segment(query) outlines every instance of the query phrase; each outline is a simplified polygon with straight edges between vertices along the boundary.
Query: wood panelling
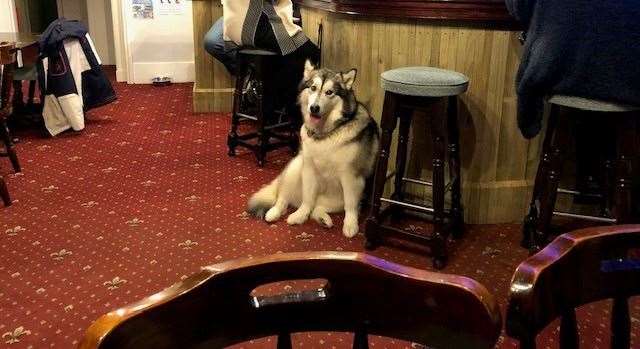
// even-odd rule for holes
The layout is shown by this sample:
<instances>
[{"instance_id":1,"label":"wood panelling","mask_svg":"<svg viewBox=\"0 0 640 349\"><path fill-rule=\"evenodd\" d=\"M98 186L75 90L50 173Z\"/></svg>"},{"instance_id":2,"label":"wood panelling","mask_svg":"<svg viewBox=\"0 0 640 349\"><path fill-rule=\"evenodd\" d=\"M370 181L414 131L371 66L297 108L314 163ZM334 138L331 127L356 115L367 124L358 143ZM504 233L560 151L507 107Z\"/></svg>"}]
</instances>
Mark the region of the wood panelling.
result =
<instances>
[{"instance_id":1,"label":"wood panelling","mask_svg":"<svg viewBox=\"0 0 640 349\"><path fill-rule=\"evenodd\" d=\"M470 223L489 223L522 221L528 202L539 155L539 137L529 142L521 136L516 124L516 108L515 79L521 48L516 32L485 28L438 25L413 19L376 19L338 14L303 6L302 14L305 32L315 41L319 24L323 24L324 34L322 53L323 66L343 70L355 67L358 71L355 88L358 97L369 109L375 118L380 119L384 92L380 87L379 76L383 71L404 66L418 65L433 66L462 72L470 78L469 90L460 99L460 118L463 179L463 199L466 221ZM431 152L424 114L416 115L412 129L411 161L408 174L426 179L431 174L429 157L424 157ZM414 194L429 196L422 187L408 186Z\"/></svg>"},{"instance_id":2,"label":"wood panelling","mask_svg":"<svg viewBox=\"0 0 640 349\"><path fill-rule=\"evenodd\" d=\"M193 16L194 43L195 57L195 81L193 89L193 112L227 112L231 111L234 81L231 75L227 71L225 67L204 50L204 37L216 20L222 16L222 7L220 1L206 0L193 0L192 8Z\"/></svg>"},{"instance_id":3,"label":"wood panelling","mask_svg":"<svg viewBox=\"0 0 640 349\"><path fill-rule=\"evenodd\" d=\"M355 87L358 98L368 107L375 118L380 119L384 91L380 88L379 75L386 70L403 66L418 65L433 66L462 72L470 78L470 90L460 98L461 151L463 176L463 201L466 221L470 223L493 223L522 221L528 203L540 151L540 137L528 142L519 133L516 123L516 97L514 84L521 48L516 32L492 28L470 27L423 21L418 19L388 19L345 15L302 6L304 30L311 39L317 42L318 26L323 23L322 65L335 69L358 68L358 74ZM219 1L205 0L193 0L196 61L196 82L194 86L194 111L231 111L233 81L223 66L203 50L203 37L213 23L223 13ZM424 116L416 115L412 130L411 159L408 174L417 177L428 178L431 174L429 157L425 157L431 150ZM413 193L423 195L425 189L408 186Z\"/></svg>"}]
</instances>

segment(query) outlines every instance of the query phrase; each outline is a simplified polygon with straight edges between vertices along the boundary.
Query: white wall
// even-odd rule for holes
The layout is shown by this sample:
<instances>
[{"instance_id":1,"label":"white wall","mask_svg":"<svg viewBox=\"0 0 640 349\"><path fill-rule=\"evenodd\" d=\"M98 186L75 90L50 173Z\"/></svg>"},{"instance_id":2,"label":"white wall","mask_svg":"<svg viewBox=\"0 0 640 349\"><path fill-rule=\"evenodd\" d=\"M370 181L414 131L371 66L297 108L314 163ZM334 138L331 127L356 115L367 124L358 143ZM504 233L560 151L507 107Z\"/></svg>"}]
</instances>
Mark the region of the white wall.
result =
<instances>
[{"instance_id":1,"label":"white wall","mask_svg":"<svg viewBox=\"0 0 640 349\"><path fill-rule=\"evenodd\" d=\"M113 22L111 12L111 1L107 0L86 0L87 13L88 17L88 28L97 51L100 56L103 65L115 65L115 60L113 26Z\"/></svg>"},{"instance_id":2,"label":"white wall","mask_svg":"<svg viewBox=\"0 0 640 349\"><path fill-rule=\"evenodd\" d=\"M0 0L0 32L17 32L18 30L17 26L15 5L13 0Z\"/></svg>"},{"instance_id":3,"label":"white wall","mask_svg":"<svg viewBox=\"0 0 640 349\"><path fill-rule=\"evenodd\" d=\"M179 14L171 14L163 15L160 11L160 0L154 0L155 15L153 19L141 19L133 18L131 0L122 0L124 18L126 51L128 51L128 83L150 83L152 78L158 76L165 76L172 77L174 82L193 82L195 77L192 10L191 1L182 1L183 8Z\"/></svg>"}]
</instances>

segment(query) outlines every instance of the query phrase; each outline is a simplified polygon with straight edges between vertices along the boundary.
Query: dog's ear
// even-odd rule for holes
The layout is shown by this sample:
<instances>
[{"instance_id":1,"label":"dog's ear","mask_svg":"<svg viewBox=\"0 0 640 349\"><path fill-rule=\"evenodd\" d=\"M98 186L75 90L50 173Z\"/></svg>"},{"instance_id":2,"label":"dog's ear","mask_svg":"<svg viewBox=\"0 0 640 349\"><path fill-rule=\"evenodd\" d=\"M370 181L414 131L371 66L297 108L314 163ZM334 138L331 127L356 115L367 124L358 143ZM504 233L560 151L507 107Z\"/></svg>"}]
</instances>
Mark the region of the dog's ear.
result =
<instances>
[{"instance_id":1,"label":"dog's ear","mask_svg":"<svg viewBox=\"0 0 640 349\"><path fill-rule=\"evenodd\" d=\"M303 77L305 81L310 79L311 78L311 74L316 68L311 62L311 61L307 59L305 63Z\"/></svg>"},{"instance_id":2,"label":"dog's ear","mask_svg":"<svg viewBox=\"0 0 640 349\"><path fill-rule=\"evenodd\" d=\"M339 74L341 75L342 82L344 83L346 89L351 89L355 80L357 73L357 69L353 68L355 69L348 70L350 71L343 73Z\"/></svg>"}]
</instances>

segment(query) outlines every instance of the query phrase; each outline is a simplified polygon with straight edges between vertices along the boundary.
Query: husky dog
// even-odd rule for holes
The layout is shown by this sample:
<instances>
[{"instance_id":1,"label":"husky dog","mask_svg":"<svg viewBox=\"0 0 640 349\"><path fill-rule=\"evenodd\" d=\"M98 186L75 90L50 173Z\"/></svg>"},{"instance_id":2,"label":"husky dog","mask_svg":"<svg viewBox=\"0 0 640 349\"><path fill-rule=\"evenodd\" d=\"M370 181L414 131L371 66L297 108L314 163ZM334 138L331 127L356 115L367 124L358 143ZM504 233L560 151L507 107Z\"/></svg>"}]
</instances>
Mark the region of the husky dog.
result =
<instances>
[{"instance_id":1,"label":"husky dog","mask_svg":"<svg viewBox=\"0 0 640 349\"><path fill-rule=\"evenodd\" d=\"M248 202L248 211L258 217L263 218L268 222L276 221L292 206L298 209L287 217L287 223L291 225L304 223L310 217L325 227L333 227L329 213L345 211L343 234L347 237L354 237L358 231L358 216L359 204L364 191L366 178L372 173L379 145L379 133L378 126L365 107L356 100L352 87L356 77L356 68L346 72L337 72L327 69L316 69L308 60L305 65L303 79L300 85L298 99L304 122L300 130L301 142L301 149L298 155L290 161L284 170L276 179L253 195Z\"/></svg>"}]
</instances>

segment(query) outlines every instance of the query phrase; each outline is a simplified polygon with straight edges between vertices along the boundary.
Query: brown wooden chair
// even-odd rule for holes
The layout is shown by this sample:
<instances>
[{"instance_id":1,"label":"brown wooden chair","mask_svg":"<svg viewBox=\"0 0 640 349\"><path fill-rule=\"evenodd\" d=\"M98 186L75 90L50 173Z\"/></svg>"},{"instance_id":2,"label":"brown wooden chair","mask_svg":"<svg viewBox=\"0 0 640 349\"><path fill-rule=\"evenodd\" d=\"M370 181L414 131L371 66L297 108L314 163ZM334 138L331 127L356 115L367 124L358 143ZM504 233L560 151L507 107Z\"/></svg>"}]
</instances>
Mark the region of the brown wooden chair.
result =
<instances>
[{"instance_id":1,"label":"brown wooden chair","mask_svg":"<svg viewBox=\"0 0 640 349\"><path fill-rule=\"evenodd\" d=\"M4 144L7 155L0 153L0 156L10 156L11 161L14 165L18 164L17 168L19 172L19 166L16 154L6 125L6 118L9 108L9 98L10 88L13 79L12 74L15 61L15 46L7 43L0 43L0 66L4 67L0 73L0 139ZM0 175L0 198L5 206L11 206L11 201L10 196L4 179Z\"/></svg>"},{"instance_id":2,"label":"brown wooden chair","mask_svg":"<svg viewBox=\"0 0 640 349\"><path fill-rule=\"evenodd\" d=\"M578 335L575 308L588 303L606 299L613 299L613 305L611 325L612 332L611 348L630 348L630 319L628 305L629 297L640 294L640 258L636 255L640 248L640 224L591 228L561 235L545 248L522 263L517 269L512 280L506 319L506 328L507 334L519 340L522 348L535 348L535 336L556 318L561 317L560 338L560 348L578 348Z\"/></svg>"},{"instance_id":3,"label":"brown wooden chair","mask_svg":"<svg viewBox=\"0 0 640 349\"><path fill-rule=\"evenodd\" d=\"M399 265L368 255L344 252L281 253L267 257L242 259L206 267L199 273L139 302L104 315L91 325L78 348L158 349L165 348L221 348L250 340L273 335L278 335L278 348L291 348L290 334L296 332L326 331L355 332L353 348L368 348L367 334L381 335L442 348L493 348L501 332L501 316L497 303L484 287L474 280L463 277L429 272ZM326 285L316 290L270 296L251 296L253 290L262 285L280 281L320 278L327 280Z\"/></svg>"},{"instance_id":4,"label":"brown wooden chair","mask_svg":"<svg viewBox=\"0 0 640 349\"><path fill-rule=\"evenodd\" d=\"M16 49L14 44L6 43L0 43L0 64L4 67L0 76L0 140L5 148L5 152L0 152L0 157L9 157L15 172L22 172L15 149L14 144L9 132L6 119L10 111L10 107L11 103L9 97L11 90L11 86L13 83L13 77L16 59Z\"/></svg>"}]
</instances>

